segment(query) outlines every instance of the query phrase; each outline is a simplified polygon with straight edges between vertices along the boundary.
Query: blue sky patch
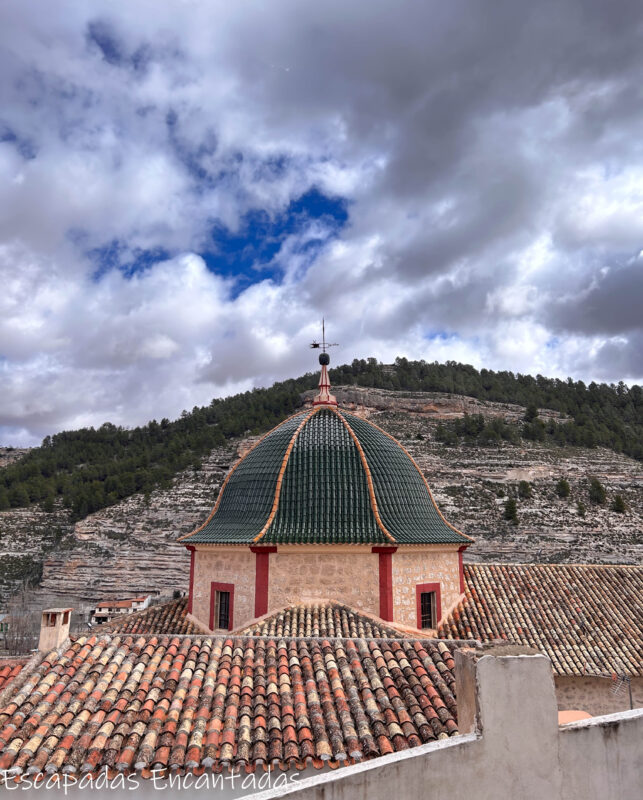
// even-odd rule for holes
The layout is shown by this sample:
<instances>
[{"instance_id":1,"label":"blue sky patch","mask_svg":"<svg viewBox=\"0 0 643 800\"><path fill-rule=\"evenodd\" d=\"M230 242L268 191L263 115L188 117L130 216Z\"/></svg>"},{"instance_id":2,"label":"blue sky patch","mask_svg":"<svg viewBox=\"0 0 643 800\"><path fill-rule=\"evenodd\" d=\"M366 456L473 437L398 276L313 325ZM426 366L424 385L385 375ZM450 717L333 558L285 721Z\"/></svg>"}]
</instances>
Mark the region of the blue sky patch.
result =
<instances>
[{"instance_id":1,"label":"blue sky patch","mask_svg":"<svg viewBox=\"0 0 643 800\"><path fill-rule=\"evenodd\" d=\"M282 269L273 261L287 237L302 231L313 222L320 222L329 230L326 239L307 240L298 252L306 254L312 261L327 241L337 235L348 221L347 201L343 198L326 196L316 189L312 189L292 202L282 214L272 217L264 211L252 211L246 215L238 232L234 233L223 227L215 227L212 233L213 251L201 253L209 269L216 274L235 279L234 297L250 285L269 278L279 281Z\"/></svg>"},{"instance_id":2,"label":"blue sky patch","mask_svg":"<svg viewBox=\"0 0 643 800\"><path fill-rule=\"evenodd\" d=\"M348 205L346 199L326 196L315 188L289 203L287 210L273 217L263 210L255 210L246 214L238 231L234 233L224 226L214 226L211 236L211 247L199 253L210 271L225 278L232 279L232 298L236 297L249 286L267 279L280 281L283 271L276 258L285 240L290 236L302 233L314 222L322 227L322 235L302 240L295 252L304 256L306 264L311 264L329 240L336 236L348 221ZM124 240L114 239L97 247L90 247L87 233L79 229L69 229L66 237L83 251L94 265L92 279L97 282L108 272L114 269L129 277L178 254L161 247L148 249L130 248Z\"/></svg>"},{"instance_id":3,"label":"blue sky patch","mask_svg":"<svg viewBox=\"0 0 643 800\"><path fill-rule=\"evenodd\" d=\"M114 31L110 25L103 20L94 20L87 25L87 38L89 42L97 47L105 61L112 65L119 65L124 57L119 43Z\"/></svg>"},{"instance_id":4,"label":"blue sky patch","mask_svg":"<svg viewBox=\"0 0 643 800\"><path fill-rule=\"evenodd\" d=\"M132 250L127 248L125 244L116 239L100 247L94 248L87 251L87 255L95 265L95 269L92 275L92 279L97 282L105 274L113 269L118 269L127 277L143 271L156 263L167 260L171 257L171 253L161 247L150 249L136 248Z\"/></svg>"},{"instance_id":5,"label":"blue sky patch","mask_svg":"<svg viewBox=\"0 0 643 800\"><path fill-rule=\"evenodd\" d=\"M35 145L26 138L22 138L5 122L0 119L0 142L8 142L13 143L23 159L30 160L36 157L36 150Z\"/></svg>"}]
</instances>

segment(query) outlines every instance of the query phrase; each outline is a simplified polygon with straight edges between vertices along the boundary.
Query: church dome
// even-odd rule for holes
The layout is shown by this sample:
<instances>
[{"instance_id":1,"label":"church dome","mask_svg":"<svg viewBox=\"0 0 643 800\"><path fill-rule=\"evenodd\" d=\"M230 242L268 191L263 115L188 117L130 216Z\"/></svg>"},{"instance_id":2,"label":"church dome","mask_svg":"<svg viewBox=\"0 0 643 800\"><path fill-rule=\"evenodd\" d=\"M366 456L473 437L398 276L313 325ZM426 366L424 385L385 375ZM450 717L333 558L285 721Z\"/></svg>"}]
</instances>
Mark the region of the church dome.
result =
<instances>
[{"instance_id":1,"label":"church dome","mask_svg":"<svg viewBox=\"0 0 643 800\"><path fill-rule=\"evenodd\" d=\"M437 508L425 479L416 463L398 442L371 422L338 408L333 397L322 389L313 407L293 415L264 436L233 468L223 485L213 511L202 527L182 538L183 543L240 544L256 545L342 543L382 545L459 543L470 544L471 540L448 523Z\"/></svg>"}]
</instances>

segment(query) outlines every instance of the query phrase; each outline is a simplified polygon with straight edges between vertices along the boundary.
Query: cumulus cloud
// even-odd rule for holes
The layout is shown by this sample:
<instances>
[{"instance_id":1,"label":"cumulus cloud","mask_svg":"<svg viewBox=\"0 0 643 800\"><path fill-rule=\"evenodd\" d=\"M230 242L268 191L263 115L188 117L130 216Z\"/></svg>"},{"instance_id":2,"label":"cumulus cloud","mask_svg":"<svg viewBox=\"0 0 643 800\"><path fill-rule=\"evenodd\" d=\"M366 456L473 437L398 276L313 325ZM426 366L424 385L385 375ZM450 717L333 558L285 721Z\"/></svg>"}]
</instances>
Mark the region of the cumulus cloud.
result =
<instances>
[{"instance_id":1,"label":"cumulus cloud","mask_svg":"<svg viewBox=\"0 0 643 800\"><path fill-rule=\"evenodd\" d=\"M50 16L33 0L3 7L0 77L0 442L33 442L56 430L109 420L125 425L170 416L216 396L270 382L314 367L306 348L325 313L334 339L343 343L334 359L374 356L386 362L399 354L431 360L452 358L491 368L591 379L641 381L643 273L642 68L640 3L543 2L526 10L514 2L394 2L302 4L293 0L236 4L195 0L65 2ZM301 198L328 198L329 208L314 212ZM348 219L333 217L340 202Z\"/></svg>"}]
</instances>

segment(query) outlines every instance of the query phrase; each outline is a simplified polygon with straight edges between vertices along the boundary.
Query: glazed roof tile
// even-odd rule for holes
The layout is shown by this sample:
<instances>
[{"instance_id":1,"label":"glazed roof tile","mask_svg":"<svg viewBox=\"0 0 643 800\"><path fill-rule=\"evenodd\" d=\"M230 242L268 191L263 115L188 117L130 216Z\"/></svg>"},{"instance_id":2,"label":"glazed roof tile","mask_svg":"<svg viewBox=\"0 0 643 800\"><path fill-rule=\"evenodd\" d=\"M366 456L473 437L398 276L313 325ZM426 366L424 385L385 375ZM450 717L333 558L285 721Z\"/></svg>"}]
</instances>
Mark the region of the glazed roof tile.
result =
<instances>
[{"instance_id":1,"label":"glazed roof tile","mask_svg":"<svg viewBox=\"0 0 643 800\"><path fill-rule=\"evenodd\" d=\"M181 598L163 604L159 604L140 611L125 615L119 615L109 622L96 627L95 630L103 632L145 634L153 633L158 634L194 634L203 632L194 622L187 618L187 598Z\"/></svg>"},{"instance_id":2,"label":"glazed roof tile","mask_svg":"<svg viewBox=\"0 0 643 800\"><path fill-rule=\"evenodd\" d=\"M273 765L302 769L306 764L335 766L400 750L457 734L452 653L443 641L305 638L103 635L80 636L64 651L49 653L5 700L0 710L0 769L14 776L65 772L79 776L106 768L149 775L149 769L191 770L245 767L248 771Z\"/></svg>"},{"instance_id":3,"label":"glazed roof tile","mask_svg":"<svg viewBox=\"0 0 643 800\"><path fill-rule=\"evenodd\" d=\"M325 636L329 637L392 638L402 638L405 634L401 631L379 619L336 602L327 602L292 605L239 630L238 634L257 636L312 637Z\"/></svg>"},{"instance_id":4,"label":"glazed roof tile","mask_svg":"<svg viewBox=\"0 0 643 800\"><path fill-rule=\"evenodd\" d=\"M331 543L412 544L470 543L471 539L446 522L436 505L421 471L401 445L371 422L333 407L317 407L294 415L261 439L228 475L212 513L204 525L180 539L186 543L241 544Z\"/></svg>"},{"instance_id":5,"label":"glazed roof tile","mask_svg":"<svg viewBox=\"0 0 643 800\"><path fill-rule=\"evenodd\" d=\"M643 567L602 565L490 564L470 564L464 566L466 597L439 627L438 636L447 639L475 639L485 642L501 639L534 647L546 653L552 661L554 673L560 675L601 675L614 673L635 676L643 675Z\"/></svg>"}]
</instances>

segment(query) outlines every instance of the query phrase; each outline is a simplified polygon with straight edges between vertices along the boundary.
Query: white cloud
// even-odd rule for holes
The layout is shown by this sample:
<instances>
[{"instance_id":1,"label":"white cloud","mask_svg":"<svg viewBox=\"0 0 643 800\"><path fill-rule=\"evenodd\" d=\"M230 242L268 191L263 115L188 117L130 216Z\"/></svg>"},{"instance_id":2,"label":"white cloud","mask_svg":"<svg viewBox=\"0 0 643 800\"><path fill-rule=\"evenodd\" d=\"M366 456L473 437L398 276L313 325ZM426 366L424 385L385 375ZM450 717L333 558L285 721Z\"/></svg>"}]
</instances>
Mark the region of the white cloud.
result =
<instances>
[{"instance_id":1,"label":"white cloud","mask_svg":"<svg viewBox=\"0 0 643 800\"><path fill-rule=\"evenodd\" d=\"M588 3L580 19L573 3L541 3L527 22L517 7L498 5L491 9L464 0L442 7L404 3L249 4L99 0L91 4L64 3L56 14L44 14L36 1L8 5L5 11L0 64L0 439L29 442L62 428L111 420L125 425L170 415L216 396L315 368L306 347L324 313L333 339L342 342L334 361L371 356L390 362L397 354L550 375L642 380L639 271L633 257L641 250L643 117L637 95L642 56L636 32L642 16L637 6L609 10L611 36L604 36L604 9ZM274 220L311 188L346 199L350 220L337 239L322 221L289 232L270 266L281 278L257 269L255 283L238 294L232 276L214 275L199 254L210 248L213 225L242 233L244 214L258 209ZM129 277L87 253L110 246L123 265L134 263L144 249L162 254Z\"/></svg>"}]
</instances>

